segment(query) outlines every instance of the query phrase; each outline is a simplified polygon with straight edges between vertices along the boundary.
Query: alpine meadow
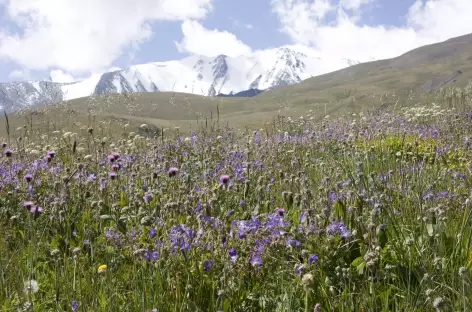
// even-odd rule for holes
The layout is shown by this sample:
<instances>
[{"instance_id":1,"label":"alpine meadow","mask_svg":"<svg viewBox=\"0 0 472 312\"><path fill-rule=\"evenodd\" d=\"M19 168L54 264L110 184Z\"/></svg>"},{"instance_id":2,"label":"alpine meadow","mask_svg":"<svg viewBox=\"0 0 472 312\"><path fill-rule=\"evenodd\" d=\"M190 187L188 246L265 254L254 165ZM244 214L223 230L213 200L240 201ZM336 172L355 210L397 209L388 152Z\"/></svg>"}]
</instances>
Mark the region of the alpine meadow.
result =
<instances>
[{"instance_id":1,"label":"alpine meadow","mask_svg":"<svg viewBox=\"0 0 472 312\"><path fill-rule=\"evenodd\" d=\"M316 58L307 50L279 48L236 57L221 55L215 57L191 55L179 61L147 63L107 72L76 82L28 81L0 83L0 229L0 311L147 312L214 312L429 311L472 311L472 33L417 48L396 57L363 62L346 58L337 60L342 68L321 74L316 71L326 60Z\"/></svg>"}]
</instances>

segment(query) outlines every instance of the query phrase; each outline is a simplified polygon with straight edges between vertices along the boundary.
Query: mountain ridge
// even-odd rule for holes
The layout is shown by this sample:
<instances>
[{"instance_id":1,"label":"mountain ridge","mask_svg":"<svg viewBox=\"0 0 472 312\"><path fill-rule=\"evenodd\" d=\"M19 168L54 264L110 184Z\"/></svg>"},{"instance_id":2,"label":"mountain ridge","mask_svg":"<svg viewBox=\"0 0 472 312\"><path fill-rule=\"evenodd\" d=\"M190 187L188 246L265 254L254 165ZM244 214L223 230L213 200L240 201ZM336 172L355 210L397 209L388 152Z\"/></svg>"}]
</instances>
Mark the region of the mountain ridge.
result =
<instances>
[{"instance_id":1,"label":"mountain ridge","mask_svg":"<svg viewBox=\"0 0 472 312\"><path fill-rule=\"evenodd\" d=\"M287 46L269 50L258 51L246 56L230 57L226 55L218 55L214 57L196 56L189 56L182 59L163 62L154 62L134 65L127 68L103 73L77 82L65 83L46 81L35 81L0 83L0 101L7 110L11 110L95 95L104 95L131 92L178 92L209 96L253 96L263 91L298 83L308 78L331 71L322 59L315 55L303 52L296 48ZM346 58L335 60L337 67L342 68L354 65L361 62ZM255 92L250 90L259 90Z\"/></svg>"}]
</instances>

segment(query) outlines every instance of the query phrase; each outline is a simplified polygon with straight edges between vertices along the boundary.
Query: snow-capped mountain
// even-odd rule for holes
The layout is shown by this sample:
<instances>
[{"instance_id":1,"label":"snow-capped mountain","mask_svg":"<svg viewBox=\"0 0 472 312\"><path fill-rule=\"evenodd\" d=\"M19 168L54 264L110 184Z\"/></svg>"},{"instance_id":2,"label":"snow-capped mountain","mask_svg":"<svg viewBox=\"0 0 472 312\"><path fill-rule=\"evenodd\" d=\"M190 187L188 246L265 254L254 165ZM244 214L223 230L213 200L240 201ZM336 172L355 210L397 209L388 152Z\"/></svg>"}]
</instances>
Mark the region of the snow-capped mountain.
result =
<instances>
[{"instance_id":1,"label":"snow-capped mountain","mask_svg":"<svg viewBox=\"0 0 472 312\"><path fill-rule=\"evenodd\" d=\"M360 63L353 60L344 58L335 60L317 57L311 50L296 47L284 47L270 50L257 51L250 55L235 57L229 57L225 55L219 55L215 57L195 56L190 56L177 61L156 62L132 66L126 69L103 73L78 82L71 83L37 82L20 82L0 84L0 99L6 108L14 108L20 106L28 106L95 95L129 92L151 92L170 91L192 93L207 96L243 94L257 94L253 92L243 92L249 90L264 90L297 83L305 79Z\"/></svg>"}]
</instances>

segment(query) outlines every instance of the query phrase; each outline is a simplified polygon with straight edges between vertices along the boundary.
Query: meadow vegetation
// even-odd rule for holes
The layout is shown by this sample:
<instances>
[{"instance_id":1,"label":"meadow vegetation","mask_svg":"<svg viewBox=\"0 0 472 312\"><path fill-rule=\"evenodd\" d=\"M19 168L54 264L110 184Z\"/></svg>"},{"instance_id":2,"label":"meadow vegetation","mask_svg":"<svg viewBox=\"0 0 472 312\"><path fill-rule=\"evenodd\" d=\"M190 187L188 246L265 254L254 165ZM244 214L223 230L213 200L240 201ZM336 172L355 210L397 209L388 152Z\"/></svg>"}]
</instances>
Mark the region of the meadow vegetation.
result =
<instances>
[{"instance_id":1,"label":"meadow vegetation","mask_svg":"<svg viewBox=\"0 0 472 312\"><path fill-rule=\"evenodd\" d=\"M35 123L31 113L8 118L0 161L0 307L2 311L368 311L468 311L472 305L471 270L472 207L471 196L472 122L471 101L466 91L456 89L429 97L418 106L390 106L367 112L357 112L331 117L307 107L302 117L278 116L254 129L230 127L224 119L225 108L221 106L211 119L204 115L190 129L163 128L151 122L134 127L127 118L96 121L97 116L84 108L79 122L76 115L60 120L47 115ZM136 123L142 124L146 113L138 114L141 108L135 106ZM71 124L73 131L60 126L62 122Z\"/></svg>"}]
</instances>

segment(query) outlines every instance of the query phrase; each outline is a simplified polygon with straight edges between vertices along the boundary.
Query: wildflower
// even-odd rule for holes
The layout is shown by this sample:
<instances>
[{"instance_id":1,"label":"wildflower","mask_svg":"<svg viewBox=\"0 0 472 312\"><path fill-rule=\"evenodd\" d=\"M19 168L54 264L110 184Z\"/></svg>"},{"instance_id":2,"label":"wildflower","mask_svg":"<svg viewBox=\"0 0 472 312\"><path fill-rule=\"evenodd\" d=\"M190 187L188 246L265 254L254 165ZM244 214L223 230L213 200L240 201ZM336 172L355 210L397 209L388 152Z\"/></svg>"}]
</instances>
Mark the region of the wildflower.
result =
<instances>
[{"instance_id":1,"label":"wildflower","mask_svg":"<svg viewBox=\"0 0 472 312\"><path fill-rule=\"evenodd\" d=\"M29 209L29 211L36 217L37 217L43 212L43 208L38 206L34 206Z\"/></svg>"},{"instance_id":2,"label":"wildflower","mask_svg":"<svg viewBox=\"0 0 472 312\"><path fill-rule=\"evenodd\" d=\"M168 175L169 177L173 177L177 175L179 173L179 169L175 167L172 167L168 169Z\"/></svg>"},{"instance_id":3,"label":"wildflower","mask_svg":"<svg viewBox=\"0 0 472 312\"><path fill-rule=\"evenodd\" d=\"M54 150L51 150L47 152L47 156L48 156L52 159L55 157L56 153Z\"/></svg>"},{"instance_id":4,"label":"wildflower","mask_svg":"<svg viewBox=\"0 0 472 312\"><path fill-rule=\"evenodd\" d=\"M327 230L328 234L333 235L337 233L338 234L343 238L348 238L352 236L352 233L342 221L341 221L337 223L333 222L329 225Z\"/></svg>"},{"instance_id":5,"label":"wildflower","mask_svg":"<svg viewBox=\"0 0 472 312\"><path fill-rule=\"evenodd\" d=\"M229 175L221 175L219 180L220 184L224 184L225 185L229 182L230 178Z\"/></svg>"},{"instance_id":6,"label":"wildflower","mask_svg":"<svg viewBox=\"0 0 472 312\"><path fill-rule=\"evenodd\" d=\"M121 169L122 166L120 165L122 164L116 163L111 166L111 167L113 171L117 171Z\"/></svg>"},{"instance_id":7,"label":"wildflower","mask_svg":"<svg viewBox=\"0 0 472 312\"><path fill-rule=\"evenodd\" d=\"M229 255L232 263L235 263L238 257L238 253L236 249L235 248L231 248L228 252Z\"/></svg>"},{"instance_id":8,"label":"wildflower","mask_svg":"<svg viewBox=\"0 0 472 312\"><path fill-rule=\"evenodd\" d=\"M305 269L305 265L303 264L298 264L297 266L296 264L295 271L296 275L300 276L302 273L303 269Z\"/></svg>"},{"instance_id":9,"label":"wildflower","mask_svg":"<svg viewBox=\"0 0 472 312\"><path fill-rule=\"evenodd\" d=\"M319 259L317 255L316 254L312 254L308 259L308 263L311 264L316 264L317 261L318 263L318 259Z\"/></svg>"},{"instance_id":10,"label":"wildflower","mask_svg":"<svg viewBox=\"0 0 472 312\"><path fill-rule=\"evenodd\" d=\"M151 252L147 251L145 253L145 257L148 262L153 262L157 261L159 257L159 253L156 251Z\"/></svg>"},{"instance_id":11,"label":"wildflower","mask_svg":"<svg viewBox=\"0 0 472 312\"><path fill-rule=\"evenodd\" d=\"M285 213L285 209L283 208L277 208L275 211L277 215L282 217L282 215L283 217Z\"/></svg>"},{"instance_id":12,"label":"wildflower","mask_svg":"<svg viewBox=\"0 0 472 312\"><path fill-rule=\"evenodd\" d=\"M146 203L150 203L153 199L153 197L151 193L147 192L144 196L143 198Z\"/></svg>"},{"instance_id":13,"label":"wildflower","mask_svg":"<svg viewBox=\"0 0 472 312\"><path fill-rule=\"evenodd\" d=\"M213 267L214 264L212 260L206 260L204 263L203 267L205 271L210 271Z\"/></svg>"},{"instance_id":14,"label":"wildflower","mask_svg":"<svg viewBox=\"0 0 472 312\"><path fill-rule=\"evenodd\" d=\"M39 288L38 282L35 280L30 280L25 283L25 292L28 293L34 293L38 292Z\"/></svg>"},{"instance_id":15,"label":"wildflower","mask_svg":"<svg viewBox=\"0 0 472 312\"><path fill-rule=\"evenodd\" d=\"M253 256L250 260L250 264L254 267L260 267L262 264L262 259L261 257L256 255L257 256Z\"/></svg>"},{"instance_id":16,"label":"wildflower","mask_svg":"<svg viewBox=\"0 0 472 312\"><path fill-rule=\"evenodd\" d=\"M301 248L302 246L301 242L292 238L288 237L286 240L287 247L288 246L297 248Z\"/></svg>"},{"instance_id":17,"label":"wildflower","mask_svg":"<svg viewBox=\"0 0 472 312\"><path fill-rule=\"evenodd\" d=\"M101 265L99 266L97 271L99 274L104 273L107 271L107 265L103 264L105 265Z\"/></svg>"},{"instance_id":18,"label":"wildflower","mask_svg":"<svg viewBox=\"0 0 472 312\"><path fill-rule=\"evenodd\" d=\"M154 238L157 234L156 230L155 228L151 228L149 231L149 236L150 238Z\"/></svg>"},{"instance_id":19,"label":"wildflower","mask_svg":"<svg viewBox=\"0 0 472 312\"><path fill-rule=\"evenodd\" d=\"M28 173L29 174L25 174L24 178L26 182L30 183L33 179L33 175Z\"/></svg>"},{"instance_id":20,"label":"wildflower","mask_svg":"<svg viewBox=\"0 0 472 312\"><path fill-rule=\"evenodd\" d=\"M443 298L439 297L435 298L432 304L433 308L437 310L438 311L440 311L442 307L443 309L444 303L444 302Z\"/></svg>"},{"instance_id":21,"label":"wildflower","mask_svg":"<svg viewBox=\"0 0 472 312\"><path fill-rule=\"evenodd\" d=\"M115 180L117 178L117 174L114 172L110 172L109 175L109 177L111 180Z\"/></svg>"},{"instance_id":22,"label":"wildflower","mask_svg":"<svg viewBox=\"0 0 472 312\"><path fill-rule=\"evenodd\" d=\"M246 202L244 200L240 200L239 204L241 208L242 207L245 207L246 206Z\"/></svg>"},{"instance_id":23,"label":"wildflower","mask_svg":"<svg viewBox=\"0 0 472 312\"><path fill-rule=\"evenodd\" d=\"M12 157L13 153L13 151L11 149L7 148L4 153L6 157Z\"/></svg>"},{"instance_id":24,"label":"wildflower","mask_svg":"<svg viewBox=\"0 0 472 312\"><path fill-rule=\"evenodd\" d=\"M314 278L312 274L308 273L307 273L303 275L302 280L302 284L306 286L306 287L310 286L313 282Z\"/></svg>"},{"instance_id":25,"label":"wildflower","mask_svg":"<svg viewBox=\"0 0 472 312\"><path fill-rule=\"evenodd\" d=\"M79 307L79 305L77 301L75 300L73 300L71 305L72 309L74 312L78 311Z\"/></svg>"},{"instance_id":26,"label":"wildflower","mask_svg":"<svg viewBox=\"0 0 472 312\"><path fill-rule=\"evenodd\" d=\"M33 206L34 208L34 203L31 201L25 201L23 205L26 209L30 211Z\"/></svg>"}]
</instances>

